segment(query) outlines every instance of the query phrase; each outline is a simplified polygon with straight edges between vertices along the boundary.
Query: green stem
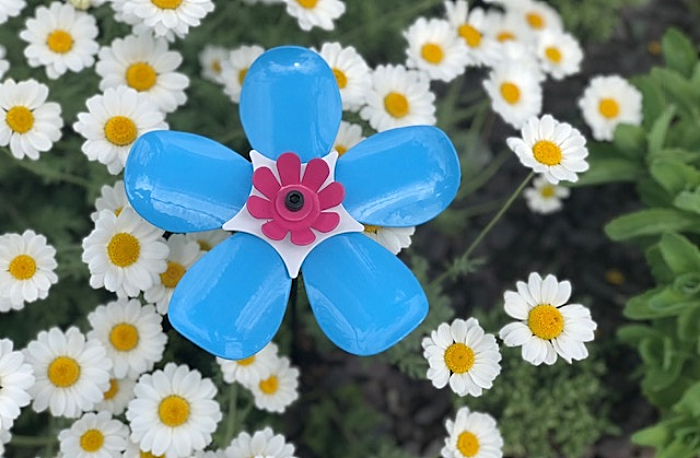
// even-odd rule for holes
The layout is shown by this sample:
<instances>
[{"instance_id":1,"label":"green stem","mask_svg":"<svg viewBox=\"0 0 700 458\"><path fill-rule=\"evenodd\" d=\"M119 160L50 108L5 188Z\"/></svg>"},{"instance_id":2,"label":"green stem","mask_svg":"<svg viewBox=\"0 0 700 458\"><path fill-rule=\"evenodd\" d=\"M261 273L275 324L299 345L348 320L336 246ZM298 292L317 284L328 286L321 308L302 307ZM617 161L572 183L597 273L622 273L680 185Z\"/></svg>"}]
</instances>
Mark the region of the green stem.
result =
<instances>
[{"instance_id":1,"label":"green stem","mask_svg":"<svg viewBox=\"0 0 700 458\"><path fill-rule=\"evenodd\" d=\"M38 447L52 445L56 443L57 439L56 437L50 436L40 437L42 436L27 436L13 435L11 441L11 446L26 447Z\"/></svg>"},{"instance_id":2,"label":"green stem","mask_svg":"<svg viewBox=\"0 0 700 458\"><path fill-rule=\"evenodd\" d=\"M55 178L65 182L86 188L91 188L91 182L81 177L61 172L56 170L52 170L51 175L45 174L40 170L39 170L32 164L36 164L36 162L28 162L23 159L16 159L8 148L2 148L8 155L14 159L14 164L38 176L45 177Z\"/></svg>"},{"instance_id":3,"label":"green stem","mask_svg":"<svg viewBox=\"0 0 700 458\"><path fill-rule=\"evenodd\" d=\"M228 447L232 440L236 430L237 424L237 409L238 387L238 382L233 382L229 391L229 398L228 413L224 435L224 440L222 446L223 448Z\"/></svg>"}]
</instances>

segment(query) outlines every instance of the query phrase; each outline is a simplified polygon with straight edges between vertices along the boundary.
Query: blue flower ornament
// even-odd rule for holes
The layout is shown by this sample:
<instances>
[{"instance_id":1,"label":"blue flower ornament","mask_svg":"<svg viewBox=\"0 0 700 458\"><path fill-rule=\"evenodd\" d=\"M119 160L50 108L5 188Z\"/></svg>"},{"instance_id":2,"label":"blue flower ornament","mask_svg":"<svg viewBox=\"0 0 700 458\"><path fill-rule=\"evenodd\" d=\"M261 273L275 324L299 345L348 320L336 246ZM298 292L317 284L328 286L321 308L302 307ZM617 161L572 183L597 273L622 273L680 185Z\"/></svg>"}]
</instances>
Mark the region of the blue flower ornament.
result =
<instances>
[{"instance_id":1,"label":"blue flower ornament","mask_svg":"<svg viewBox=\"0 0 700 458\"><path fill-rule=\"evenodd\" d=\"M459 162L452 143L442 131L432 126L413 126L384 131L366 139L340 156L333 149L343 110L334 73L317 53L300 47L280 47L265 52L248 68L240 99L240 119L252 148L251 161L211 139L184 132L154 131L140 137L130 151L125 170L125 183L128 200L145 220L171 233L194 232L223 228L237 232L205 255L184 274L173 293L168 314L173 327L200 347L222 358L237 360L256 354L273 338L283 320L292 282L301 270L308 299L320 327L337 346L356 355L371 355L389 348L415 329L428 313L428 300L412 272L385 248L362 234L365 225L395 227L419 225L441 213L453 200L460 182Z\"/></svg>"}]
</instances>

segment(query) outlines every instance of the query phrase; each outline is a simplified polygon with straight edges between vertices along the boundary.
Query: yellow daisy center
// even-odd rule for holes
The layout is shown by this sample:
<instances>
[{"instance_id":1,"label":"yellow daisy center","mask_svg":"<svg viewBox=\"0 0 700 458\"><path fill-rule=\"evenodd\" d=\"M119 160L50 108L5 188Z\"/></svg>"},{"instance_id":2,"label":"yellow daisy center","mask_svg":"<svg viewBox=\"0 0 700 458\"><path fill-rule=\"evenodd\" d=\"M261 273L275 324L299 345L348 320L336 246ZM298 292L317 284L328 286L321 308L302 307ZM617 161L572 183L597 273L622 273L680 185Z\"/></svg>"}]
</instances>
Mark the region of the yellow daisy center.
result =
<instances>
[{"instance_id":1,"label":"yellow daisy center","mask_svg":"<svg viewBox=\"0 0 700 458\"><path fill-rule=\"evenodd\" d=\"M555 307L548 304L543 304L535 307L529 312L527 324L534 335L544 340L550 340L556 338L563 332L564 326L564 320L560 311Z\"/></svg>"},{"instance_id":2,"label":"yellow daisy center","mask_svg":"<svg viewBox=\"0 0 700 458\"><path fill-rule=\"evenodd\" d=\"M429 43L422 46L421 51L421 55L423 59L432 64L438 64L443 60L444 56L443 50L440 46L433 43Z\"/></svg>"},{"instance_id":3,"label":"yellow daisy center","mask_svg":"<svg viewBox=\"0 0 700 458\"><path fill-rule=\"evenodd\" d=\"M98 451L103 446L104 442L104 437L101 431L94 429L90 429L83 434L80 438L80 445L83 450L90 453Z\"/></svg>"},{"instance_id":4,"label":"yellow daisy center","mask_svg":"<svg viewBox=\"0 0 700 458\"><path fill-rule=\"evenodd\" d=\"M119 384L117 380L113 378L111 379L110 380L110 385L108 389L104 394L104 400L110 400L114 398L115 397L119 390Z\"/></svg>"},{"instance_id":5,"label":"yellow daisy center","mask_svg":"<svg viewBox=\"0 0 700 458\"><path fill-rule=\"evenodd\" d=\"M160 274L161 282L165 287L169 288L173 288L177 285L184 274L186 270L184 266L176 262L170 261L167 263L167 267L166 271Z\"/></svg>"},{"instance_id":6,"label":"yellow daisy center","mask_svg":"<svg viewBox=\"0 0 700 458\"><path fill-rule=\"evenodd\" d=\"M162 400L159 405L158 412L161 422L170 427L176 427L182 425L188 420L190 413L190 407L188 402L183 398L177 395L170 395Z\"/></svg>"},{"instance_id":7,"label":"yellow daisy center","mask_svg":"<svg viewBox=\"0 0 700 458\"><path fill-rule=\"evenodd\" d=\"M381 226L373 225L364 225L364 232L376 234L381 228Z\"/></svg>"},{"instance_id":8,"label":"yellow daisy center","mask_svg":"<svg viewBox=\"0 0 700 458\"><path fill-rule=\"evenodd\" d=\"M17 280L27 280L33 277L37 269L35 260L30 255L23 254L16 257L10 262L8 270L13 277Z\"/></svg>"},{"instance_id":9,"label":"yellow daisy center","mask_svg":"<svg viewBox=\"0 0 700 458\"><path fill-rule=\"evenodd\" d=\"M238 73L238 82L241 86L242 85L247 74L248 70L248 68L243 68L245 69L241 69Z\"/></svg>"},{"instance_id":10,"label":"yellow daisy center","mask_svg":"<svg viewBox=\"0 0 700 458\"><path fill-rule=\"evenodd\" d=\"M537 161L545 165L552 166L560 164L562 159L562 151L560 147L554 143L548 140L539 140L533 147L533 155Z\"/></svg>"},{"instance_id":11,"label":"yellow daisy center","mask_svg":"<svg viewBox=\"0 0 700 458\"><path fill-rule=\"evenodd\" d=\"M236 361L237 364L241 366L248 366L254 363L255 361L255 355L254 355L247 358L239 360Z\"/></svg>"},{"instance_id":12,"label":"yellow daisy center","mask_svg":"<svg viewBox=\"0 0 700 458\"><path fill-rule=\"evenodd\" d=\"M336 79L337 84L340 89L344 89L347 85L348 79L344 72L343 71L333 67L332 71Z\"/></svg>"},{"instance_id":13,"label":"yellow daisy center","mask_svg":"<svg viewBox=\"0 0 700 458\"><path fill-rule=\"evenodd\" d=\"M152 4L161 9L175 9L179 7L182 2L182 0L151 0Z\"/></svg>"},{"instance_id":14,"label":"yellow daisy center","mask_svg":"<svg viewBox=\"0 0 700 458\"><path fill-rule=\"evenodd\" d=\"M222 70L221 62L218 60L214 60L211 64L211 68L216 74L220 74Z\"/></svg>"},{"instance_id":15,"label":"yellow daisy center","mask_svg":"<svg viewBox=\"0 0 700 458\"><path fill-rule=\"evenodd\" d=\"M476 29L470 25L465 23L459 27L458 32L459 34L470 47L475 48L479 46L481 42L482 38L482 34Z\"/></svg>"},{"instance_id":16,"label":"yellow daisy center","mask_svg":"<svg viewBox=\"0 0 700 458\"><path fill-rule=\"evenodd\" d=\"M15 132L23 134L31 130L34 124L34 116L31 110L23 106L14 106L6 113L6 121L9 127Z\"/></svg>"},{"instance_id":17,"label":"yellow daisy center","mask_svg":"<svg viewBox=\"0 0 700 458\"><path fill-rule=\"evenodd\" d=\"M317 5L318 1L319 0L297 0L297 3L304 8L308 9L312 9Z\"/></svg>"},{"instance_id":18,"label":"yellow daisy center","mask_svg":"<svg viewBox=\"0 0 700 458\"><path fill-rule=\"evenodd\" d=\"M338 144L334 147L338 154L340 156L341 156L347 152L348 148L342 145Z\"/></svg>"},{"instance_id":19,"label":"yellow daisy center","mask_svg":"<svg viewBox=\"0 0 700 458\"><path fill-rule=\"evenodd\" d=\"M68 52L73 48L74 41L71 35L67 32L63 30L57 29L48 35L46 43L49 49L55 53L64 54Z\"/></svg>"},{"instance_id":20,"label":"yellow daisy center","mask_svg":"<svg viewBox=\"0 0 700 458\"><path fill-rule=\"evenodd\" d=\"M123 116L114 116L107 121L104 127L105 136L108 141L117 146L125 146L134 142L137 137L137 128L134 122L130 118Z\"/></svg>"},{"instance_id":21,"label":"yellow daisy center","mask_svg":"<svg viewBox=\"0 0 700 458\"><path fill-rule=\"evenodd\" d=\"M122 268L127 267L133 264L139 259L140 253L140 244L137 238L130 234L126 233L118 233L113 236L108 245L107 250L109 258L112 264Z\"/></svg>"},{"instance_id":22,"label":"yellow daisy center","mask_svg":"<svg viewBox=\"0 0 700 458\"><path fill-rule=\"evenodd\" d=\"M545 49L545 55L551 62L556 63L560 63L562 58L562 54L560 50L556 47L554 46L550 46Z\"/></svg>"},{"instance_id":23,"label":"yellow daisy center","mask_svg":"<svg viewBox=\"0 0 700 458\"><path fill-rule=\"evenodd\" d=\"M506 102L512 105L517 103L519 101L521 96L519 87L514 84L509 82L501 83L500 90L501 95Z\"/></svg>"},{"instance_id":24,"label":"yellow daisy center","mask_svg":"<svg viewBox=\"0 0 700 458\"><path fill-rule=\"evenodd\" d=\"M200 248L200 250L205 251L209 251L213 248L211 244L205 240L197 240L197 242Z\"/></svg>"},{"instance_id":25,"label":"yellow daisy center","mask_svg":"<svg viewBox=\"0 0 700 458\"><path fill-rule=\"evenodd\" d=\"M541 196L545 198L552 198L554 195L554 187L551 185L546 185L540 189Z\"/></svg>"},{"instance_id":26,"label":"yellow daisy center","mask_svg":"<svg viewBox=\"0 0 700 458\"><path fill-rule=\"evenodd\" d=\"M509 31L501 31L497 36L497 41L502 42L508 41L512 41L516 40L516 35Z\"/></svg>"},{"instance_id":27,"label":"yellow daisy center","mask_svg":"<svg viewBox=\"0 0 700 458\"><path fill-rule=\"evenodd\" d=\"M146 91L152 88L156 84L157 76L155 69L150 64L143 62L138 62L129 66L126 72L126 83L132 88L138 91Z\"/></svg>"},{"instance_id":28,"label":"yellow daisy center","mask_svg":"<svg viewBox=\"0 0 700 458\"><path fill-rule=\"evenodd\" d=\"M530 12L526 14L526 19L528 23L532 28L539 30L545 28L545 21L543 17L539 13L535 12Z\"/></svg>"},{"instance_id":29,"label":"yellow daisy center","mask_svg":"<svg viewBox=\"0 0 700 458\"><path fill-rule=\"evenodd\" d=\"M117 351L125 352L133 350L137 345L139 341L139 331L134 325L127 323L121 323L114 326L111 331L109 337L110 342Z\"/></svg>"},{"instance_id":30,"label":"yellow daisy center","mask_svg":"<svg viewBox=\"0 0 700 458\"><path fill-rule=\"evenodd\" d=\"M278 391L279 385L279 381L277 376L273 375L267 379L263 380L258 384L262 392L268 395L271 395Z\"/></svg>"},{"instance_id":31,"label":"yellow daisy center","mask_svg":"<svg viewBox=\"0 0 700 458\"><path fill-rule=\"evenodd\" d=\"M604 275L605 280L609 283L617 286L622 284L626 281L624 274L618 269L613 268L606 271Z\"/></svg>"},{"instance_id":32,"label":"yellow daisy center","mask_svg":"<svg viewBox=\"0 0 700 458\"><path fill-rule=\"evenodd\" d=\"M117 208L114 212L117 217L118 217L123 210L123 207L121 206Z\"/></svg>"},{"instance_id":33,"label":"yellow daisy center","mask_svg":"<svg viewBox=\"0 0 700 458\"><path fill-rule=\"evenodd\" d=\"M479 452L480 446L478 439L473 433L467 431L463 431L458 437L457 444L457 448L462 455L467 458L473 457Z\"/></svg>"},{"instance_id":34,"label":"yellow daisy center","mask_svg":"<svg viewBox=\"0 0 700 458\"><path fill-rule=\"evenodd\" d=\"M474 363L475 359L474 351L468 346L462 343L454 343L447 348L444 355L444 361L451 372L458 374L464 373L470 370Z\"/></svg>"},{"instance_id":35,"label":"yellow daisy center","mask_svg":"<svg viewBox=\"0 0 700 458\"><path fill-rule=\"evenodd\" d=\"M71 386L76 383L80 376L81 372L80 366L73 358L65 356L59 356L52 361L48 368L47 376L52 384L60 388L66 388Z\"/></svg>"},{"instance_id":36,"label":"yellow daisy center","mask_svg":"<svg viewBox=\"0 0 700 458\"><path fill-rule=\"evenodd\" d=\"M140 449L140 458L164 458L164 455L160 455L158 456L154 455L150 452L142 451Z\"/></svg>"},{"instance_id":37,"label":"yellow daisy center","mask_svg":"<svg viewBox=\"0 0 700 458\"><path fill-rule=\"evenodd\" d=\"M600 101L599 106L599 111L604 118L612 119L617 117L619 113L619 105L616 100L609 98L605 98Z\"/></svg>"},{"instance_id":38,"label":"yellow daisy center","mask_svg":"<svg viewBox=\"0 0 700 458\"><path fill-rule=\"evenodd\" d=\"M386 110L392 117L397 118L401 118L406 116L409 112L409 103L407 98L402 94L395 92L390 92L384 99L384 105Z\"/></svg>"}]
</instances>

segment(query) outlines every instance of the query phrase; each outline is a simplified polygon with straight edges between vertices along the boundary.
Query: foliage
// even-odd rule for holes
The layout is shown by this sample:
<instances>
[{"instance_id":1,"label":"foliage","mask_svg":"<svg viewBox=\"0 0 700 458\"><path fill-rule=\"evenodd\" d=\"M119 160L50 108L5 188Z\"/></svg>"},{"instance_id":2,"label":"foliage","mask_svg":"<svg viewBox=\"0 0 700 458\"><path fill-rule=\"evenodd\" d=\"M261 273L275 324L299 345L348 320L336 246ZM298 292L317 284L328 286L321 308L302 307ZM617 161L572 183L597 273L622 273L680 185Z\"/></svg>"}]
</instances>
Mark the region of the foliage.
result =
<instances>
[{"instance_id":1,"label":"foliage","mask_svg":"<svg viewBox=\"0 0 700 458\"><path fill-rule=\"evenodd\" d=\"M615 28L619 22L619 10L625 7L634 6L640 6L648 2L648 0L588 0L584 2L577 0L551 0L549 1L561 14L567 29L582 40L589 42L604 42L611 38Z\"/></svg>"}]
</instances>

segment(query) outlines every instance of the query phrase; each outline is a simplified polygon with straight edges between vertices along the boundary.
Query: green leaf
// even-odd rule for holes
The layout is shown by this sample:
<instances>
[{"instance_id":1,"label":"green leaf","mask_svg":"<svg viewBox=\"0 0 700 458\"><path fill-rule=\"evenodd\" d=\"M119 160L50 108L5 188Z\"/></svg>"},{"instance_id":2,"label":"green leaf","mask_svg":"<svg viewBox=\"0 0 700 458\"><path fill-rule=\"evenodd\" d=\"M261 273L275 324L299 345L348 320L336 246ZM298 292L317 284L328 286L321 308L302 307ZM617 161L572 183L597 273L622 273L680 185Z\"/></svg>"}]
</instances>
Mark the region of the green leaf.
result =
<instances>
[{"instance_id":1,"label":"green leaf","mask_svg":"<svg viewBox=\"0 0 700 458\"><path fill-rule=\"evenodd\" d=\"M682 33L679 29L672 27L664 35L661 42L665 63L670 68L689 78L691 77L694 68L697 62L697 51L695 47L688 37Z\"/></svg>"},{"instance_id":2,"label":"green leaf","mask_svg":"<svg viewBox=\"0 0 700 458\"><path fill-rule=\"evenodd\" d=\"M687 232L700 233L700 217L673 209L657 208L639 211L618 217L607 224L604 229L609 238L616 241L628 240L637 237L649 235L659 235L668 232Z\"/></svg>"},{"instance_id":3,"label":"green leaf","mask_svg":"<svg viewBox=\"0 0 700 458\"><path fill-rule=\"evenodd\" d=\"M678 317L677 323L678 327L677 332L679 338L683 341L689 342L697 340L700 333L700 307L692 307L694 308L689 308L681 312Z\"/></svg>"},{"instance_id":4,"label":"green leaf","mask_svg":"<svg viewBox=\"0 0 700 458\"><path fill-rule=\"evenodd\" d=\"M679 73L671 69L655 67L651 71L651 75L662 87L667 99L667 104L676 104L685 114L697 119L700 115L698 109L698 102L700 102L700 88L694 87L692 83L686 79Z\"/></svg>"},{"instance_id":5,"label":"green leaf","mask_svg":"<svg viewBox=\"0 0 700 458\"><path fill-rule=\"evenodd\" d=\"M700 214L700 188L696 188L696 191L682 191L674 198L673 205L677 208L690 212Z\"/></svg>"},{"instance_id":6,"label":"green leaf","mask_svg":"<svg viewBox=\"0 0 700 458\"><path fill-rule=\"evenodd\" d=\"M589 160L590 169L580 176L579 180L573 186L584 186L615 182L633 182L645 174L644 168L639 164L628 159L611 157L609 158L597 158L591 157Z\"/></svg>"},{"instance_id":7,"label":"green leaf","mask_svg":"<svg viewBox=\"0 0 700 458\"><path fill-rule=\"evenodd\" d=\"M660 153L664 145L666 139L666 135L672 120L676 113L676 108L672 105L667 108L664 111L654 122L648 136L648 146L649 154L653 156Z\"/></svg>"},{"instance_id":8,"label":"green leaf","mask_svg":"<svg viewBox=\"0 0 700 458\"><path fill-rule=\"evenodd\" d=\"M615 129L613 143L617 148L620 153L632 159L644 157L646 150L646 131L641 127L628 124L621 124Z\"/></svg>"},{"instance_id":9,"label":"green leaf","mask_svg":"<svg viewBox=\"0 0 700 458\"><path fill-rule=\"evenodd\" d=\"M650 129L654 122L662 113L666 106L666 99L660 84L653 78L649 76L639 76L631 79L631 83L635 85L640 91L643 97L642 103L643 121L644 128Z\"/></svg>"},{"instance_id":10,"label":"green leaf","mask_svg":"<svg viewBox=\"0 0 700 458\"><path fill-rule=\"evenodd\" d=\"M689 272L678 276L673 283L674 290L686 297L688 299L695 297L700 291L700 272Z\"/></svg>"},{"instance_id":11,"label":"green leaf","mask_svg":"<svg viewBox=\"0 0 700 458\"><path fill-rule=\"evenodd\" d=\"M630 325L625 325L618 329L617 334L618 339L628 345L637 347L641 342L641 341L647 338L657 336L658 332L649 326L640 324L628 324Z\"/></svg>"},{"instance_id":12,"label":"green leaf","mask_svg":"<svg viewBox=\"0 0 700 458\"><path fill-rule=\"evenodd\" d=\"M662 254L659 244L656 244L647 249L645 256L652 273L657 283L668 284L672 282L675 277L674 273L671 270L666 263Z\"/></svg>"},{"instance_id":13,"label":"green leaf","mask_svg":"<svg viewBox=\"0 0 700 458\"><path fill-rule=\"evenodd\" d=\"M664 260L666 264L673 272L676 275L684 274L690 272L700 273L700 251L697 246L692 243L685 237L681 235L673 233L663 234L659 247Z\"/></svg>"},{"instance_id":14,"label":"green leaf","mask_svg":"<svg viewBox=\"0 0 700 458\"><path fill-rule=\"evenodd\" d=\"M676 197L671 195L650 176L649 176L638 179L636 190L643 204L648 207L673 207L673 198Z\"/></svg>"},{"instance_id":15,"label":"green leaf","mask_svg":"<svg viewBox=\"0 0 700 458\"><path fill-rule=\"evenodd\" d=\"M663 423L660 423L641 430L633 434L631 438L632 442L638 445L660 448L664 446L672 437L667 425Z\"/></svg>"},{"instance_id":16,"label":"green leaf","mask_svg":"<svg viewBox=\"0 0 700 458\"><path fill-rule=\"evenodd\" d=\"M658 183L669 193L674 196L691 186L696 187L700 182L700 174L695 167L685 164L681 162L663 159L659 159L652 162L649 168L651 174Z\"/></svg>"}]
</instances>

